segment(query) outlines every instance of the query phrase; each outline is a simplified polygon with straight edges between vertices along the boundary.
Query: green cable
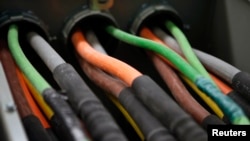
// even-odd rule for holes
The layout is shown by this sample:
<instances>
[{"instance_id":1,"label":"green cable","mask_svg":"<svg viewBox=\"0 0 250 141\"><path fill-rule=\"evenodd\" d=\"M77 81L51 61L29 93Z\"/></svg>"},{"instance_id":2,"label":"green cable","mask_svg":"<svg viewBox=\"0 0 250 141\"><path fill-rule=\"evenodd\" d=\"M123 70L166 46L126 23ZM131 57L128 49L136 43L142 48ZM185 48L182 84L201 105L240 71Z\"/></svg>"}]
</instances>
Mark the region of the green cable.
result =
<instances>
[{"instance_id":1,"label":"green cable","mask_svg":"<svg viewBox=\"0 0 250 141\"><path fill-rule=\"evenodd\" d=\"M21 49L18 39L18 27L15 25L10 25L8 33L8 42L9 48L12 54L12 55L16 62L19 67L25 75L38 91L38 92L42 94L44 90L51 87L42 77L36 70L28 60Z\"/></svg>"},{"instance_id":2,"label":"green cable","mask_svg":"<svg viewBox=\"0 0 250 141\"><path fill-rule=\"evenodd\" d=\"M201 63L197 57L194 53L189 42L182 31L172 22L171 21L167 21L165 24L165 25L167 28L175 38L180 45L181 48L188 62L198 71L204 76L208 78L215 84L211 78L209 74Z\"/></svg>"},{"instance_id":3,"label":"green cable","mask_svg":"<svg viewBox=\"0 0 250 141\"><path fill-rule=\"evenodd\" d=\"M218 105L223 111L226 116L229 117L230 121L234 124L250 124L250 122L247 117L244 113L242 109L233 101L229 98L222 94L220 90L213 84L211 80L205 77L204 77L198 72L176 53L163 45L148 39L143 38L127 33L113 26L107 26L106 29L107 32L114 37L129 44L146 49L153 51L161 55L166 58L178 68L178 70L186 76L204 92L215 101Z\"/></svg>"},{"instance_id":4,"label":"green cable","mask_svg":"<svg viewBox=\"0 0 250 141\"><path fill-rule=\"evenodd\" d=\"M194 81L201 75L198 75L198 72L190 66L188 64L183 58L179 57L179 55L171 50L170 48L166 48L165 46L154 42L148 39L143 38L132 35L124 32L112 26L108 26L106 30L107 30L108 33L117 38L123 41L139 47L143 47L143 48L151 50L160 54L166 58L167 58L176 65L176 67L192 81Z\"/></svg>"}]
</instances>

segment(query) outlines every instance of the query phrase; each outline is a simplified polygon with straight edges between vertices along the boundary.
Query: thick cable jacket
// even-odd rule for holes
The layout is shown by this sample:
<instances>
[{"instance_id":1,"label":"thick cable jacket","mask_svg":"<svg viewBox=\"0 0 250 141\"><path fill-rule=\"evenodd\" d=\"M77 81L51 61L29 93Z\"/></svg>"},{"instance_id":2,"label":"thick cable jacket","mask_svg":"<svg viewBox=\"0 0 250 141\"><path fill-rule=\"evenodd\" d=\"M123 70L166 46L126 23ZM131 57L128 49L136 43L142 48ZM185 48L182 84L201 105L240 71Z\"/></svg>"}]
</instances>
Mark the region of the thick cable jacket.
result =
<instances>
[{"instance_id":1,"label":"thick cable jacket","mask_svg":"<svg viewBox=\"0 0 250 141\"><path fill-rule=\"evenodd\" d=\"M100 86L108 93L107 95L110 99L119 109L126 118L142 141L144 140L144 136L138 126L135 122L134 120L127 111L119 102L116 97L118 97L118 95L124 87L125 84L121 81L114 83L114 82L119 80L112 77L110 77L110 79L107 79L107 77L102 77L101 73L102 74L105 75L104 72L88 63L81 58L79 56L78 59L80 65L82 69L89 78L90 79L97 85ZM108 94L114 94L112 96ZM101 81L105 79L107 80L103 81ZM113 79L111 80L110 80L111 78Z\"/></svg>"},{"instance_id":2,"label":"thick cable jacket","mask_svg":"<svg viewBox=\"0 0 250 141\"><path fill-rule=\"evenodd\" d=\"M54 77L58 84L63 88L69 93L70 93L69 98L68 96L69 100L73 105L72 105L76 110L77 112L86 124L87 129L89 130L94 140L109 141L114 141L118 140L120 141L124 141L128 140L126 138L110 114L100 101L89 88L86 84L81 78L80 76L70 64L65 63L58 66L53 72Z\"/></svg>"},{"instance_id":3,"label":"thick cable jacket","mask_svg":"<svg viewBox=\"0 0 250 141\"><path fill-rule=\"evenodd\" d=\"M137 96L158 119L170 130L170 132L175 134L178 139L178 140L183 141L203 141L207 140L207 133L195 122L191 116L186 113L178 104L174 102L172 98L161 89L150 77L143 75L143 76L136 78L132 85L133 90L134 89Z\"/></svg>"},{"instance_id":4,"label":"thick cable jacket","mask_svg":"<svg viewBox=\"0 0 250 141\"><path fill-rule=\"evenodd\" d=\"M250 119L250 103L246 100L248 99L246 99L240 95L235 91L232 91L228 93L227 96L228 96L241 106L243 110Z\"/></svg>"},{"instance_id":5,"label":"thick cable jacket","mask_svg":"<svg viewBox=\"0 0 250 141\"><path fill-rule=\"evenodd\" d=\"M106 91L109 92L117 98L118 98L121 103L130 114L136 122L143 133L144 136L147 141L153 141L176 140L163 125L146 109L145 108L136 98L130 88L126 87L126 85L121 81L105 73L101 70L89 64L85 61L81 61L81 66L88 77L100 87Z\"/></svg>"},{"instance_id":6,"label":"thick cable jacket","mask_svg":"<svg viewBox=\"0 0 250 141\"><path fill-rule=\"evenodd\" d=\"M250 99L250 74L245 72L237 72L239 73L235 74L232 80L232 85L235 90L239 92L239 94L243 94L241 95L246 98L248 101L249 103Z\"/></svg>"},{"instance_id":7,"label":"thick cable jacket","mask_svg":"<svg viewBox=\"0 0 250 141\"><path fill-rule=\"evenodd\" d=\"M38 34L34 32L31 32L27 34L27 36L28 40L32 47L40 57L50 70L51 72L59 65L65 63L65 62L57 52L49 45L47 41L46 41Z\"/></svg>"},{"instance_id":8,"label":"thick cable jacket","mask_svg":"<svg viewBox=\"0 0 250 141\"><path fill-rule=\"evenodd\" d=\"M22 119L23 124L25 128L26 133L27 131L27 135L29 138L29 140L34 141L53 141L50 137L50 136L42 125L38 118L34 115L30 114L32 115L27 116L23 118Z\"/></svg>"},{"instance_id":9,"label":"thick cable jacket","mask_svg":"<svg viewBox=\"0 0 250 141\"><path fill-rule=\"evenodd\" d=\"M155 55L153 54L151 54L149 55L154 64L156 68L171 91L174 97L177 101L182 107L184 109L191 115L193 116L193 117L199 124L204 125L204 129L205 128L208 126L206 124L223 124L223 121L214 116L215 119L213 120L207 120L205 121L209 121L205 124L203 124L205 118L211 115L208 111L199 104L191 95L185 87L175 72L166 64L159 58ZM212 123L207 123L210 121L214 122Z\"/></svg>"},{"instance_id":10,"label":"thick cable jacket","mask_svg":"<svg viewBox=\"0 0 250 141\"><path fill-rule=\"evenodd\" d=\"M236 91L224 83L216 77L212 75L211 76L215 81L216 83L223 92L223 93L229 97L239 105L243 110L248 117L250 117L250 105L248 101L246 100L248 99L246 99Z\"/></svg>"},{"instance_id":11,"label":"thick cable jacket","mask_svg":"<svg viewBox=\"0 0 250 141\"><path fill-rule=\"evenodd\" d=\"M199 50L196 49L194 50L197 55L200 59L206 68L215 74L219 76L229 83L230 84L232 84L233 77L239 72L240 72L240 70L229 64L224 61L209 54L203 52Z\"/></svg>"},{"instance_id":12,"label":"thick cable jacket","mask_svg":"<svg viewBox=\"0 0 250 141\"><path fill-rule=\"evenodd\" d=\"M121 104L113 95L107 94L107 95L109 98L122 113L126 118L135 131L139 137L140 137L141 141L145 140L145 138L143 134L139 128L137 124L134 120L130 115L126 109Z\"/></svg>"},{"instance_id":13,"label":"thick cable jacket","mask_svg":"<svg viewBox=\"0 0 250 141\"><path fill-rule=\"evenodd\" d=\"M125 87L119 95L119 100L122 104L129 112L141 129L144 134L146 140L149 141L176 141L175 137L172 135L176 133L171 134L167 128L162 125L163 124L159 122L145 107L135 96L131 88L127 87L126 89Z\"/></svg>"},{"instance_id":14,"label":"thick cable jacket","mask_svg":"<svg viewBox=\"0 0 250 141\"><path fill-rule=\"evenodd\" d=\"M39 74L31 64L23 53L19 44L18 37L18 27L15 25L10 25L10 27L8 33L8 42L11 53L20 68L27 77L40 93L44 92L42 91L44 90L51 87Z\"/></svg>"},{"instance_id":15,"label":"thick cable jacket","mask_svg":"<svg viewBox=\"0 0 250 141\"><path fill-rule=\"evenodd\" d=\"M23 74L22 74L20 69L17 67L16 66L16 70L19 81L21 86L24 93L25 98L26 98L28 103L31 108L32 112L38 117L42 124L45 129L50 128L50 126L47 120L47 118L48 118L49 120L50 116L46 118L39 108L43 108L42 107L38 107L37 103L36 102L32 96L32 95L23 77ZM38 93L37 95L39 95ZM49 115L51 114L47 114ZM53 115L52 113L51 115ZM45 102L44 103L45 105Z\"/></svg>"},{"instance_id":16,"label":"thick cable jacket","mask_svg":"<svg viewBox=\"0 0 250 141\"><path fill-rule=\"evenodd\" d=\"M83 58L88 62L107 72L116 76L122 80L130 85L132 84L133 80L137 77L142 75L141 73L127 64L119 60L101 53L100 53L92 48L86 41L85 37L84 36L80 30L78 30L73 33L72 38L71 38L75 48L79 55ZM119 69L116 68L119 67Z\"/></svg>"},{"instance_id":17,"label":"thick cable jacket","mask_svg":"<svg viewBox=\"0 0 250 141\"><path fill-rule=\"evenodd\" d=\"M183 53L188 61L191 65L192 66L204 76L208 78L212 81L208 73L199 60L193 51L190 44L184 34L173 22L169 21L168 20L165 24L167 28L172 34L175 37L181 48Z\"/></svg>"},{"instance_id":18,"label":"thick cable jacket","mask_svg":"<svg viewBox=\"0 0 250 141\"><path fill-rule=\"evenodd\" d=\"M19 44L18 37L18 27L15 25L10 25L8 33L8 42L10 50L17 64L25 75L43 97L48 104L54 111L60 119L61 124L64 124L67 128L67 132L64 133L70 137L69 140L74 141L88 141L87 137L84 133L79 120L75 120L78 118L76 116L66 101L62 100L61 97L55 95L60 95L56 92L47 93L47 90L54 90L36 70L31 64L26 57L23 52ZM53 94L53 96L48 96L48 94ZM69 112L72 114L67 114ZM70 131L73 129L75 131ZM61 107L56 107L59 106ZM62 116L64 117L59 117ZM63 120L66 119L68 120ZM76 133L78 134L73 134Z\"/></svg>"},{"instance_id":19,"label":"thick cable jacket","mask_svg":"<svg viewBox=\"0 0 250 141\"><path fill-rule=\"evenodd\" d=\"M55 113L54 117L55 116L57 116L58 119L57 124L60 124L61 126L62 133L64 133L65 138L65 140L71 141L87 141L89 140L87 136L84 133L83 135L83 130L78 130L82 128L78 118L76 117L78 116L71 116L76 114L73 111L64 100L54 89L50 88L49 88L45 90L44 91L43 93L45 101L54 109ZM58 109L62 109L63 111L62 113L61 110L56 110ZM71 133L69 133L66 132L70 132Z\"/></svg>"},{"instance_id":20,"label":"thick cable jacket","mask_svg":"<svg viewBox=\"0 0 250 141\"><path fill-rule=\"evenodd\" d=\"M219 76L225 80L230 84L232 83L232 80L235 74L236 74L241 71L240 70L233 66L227 63L222 60L211 55L193 48L193 50L199 59L206 68L210 71ZM154 28L153 30L156 35L167 44L169 45L169 47L175 50L179 50L178 53L181 53L181 50L177 42L169 35L163 31L159 28Z\"/></svg>"}]
</instances>

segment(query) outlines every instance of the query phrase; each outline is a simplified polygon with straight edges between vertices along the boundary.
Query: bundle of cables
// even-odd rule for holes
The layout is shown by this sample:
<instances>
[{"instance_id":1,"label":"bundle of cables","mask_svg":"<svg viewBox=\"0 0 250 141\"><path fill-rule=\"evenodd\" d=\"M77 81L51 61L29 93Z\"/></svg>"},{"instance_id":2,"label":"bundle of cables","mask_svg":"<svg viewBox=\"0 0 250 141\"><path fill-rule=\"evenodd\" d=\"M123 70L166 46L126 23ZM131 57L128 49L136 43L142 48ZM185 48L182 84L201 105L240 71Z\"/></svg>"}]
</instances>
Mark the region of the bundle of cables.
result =
<instances>
[{"instance_id":1,"label":"bundle of cables","mask_svg":"<svg viewBox=\"0 0 250 141\"><path fill-rule=\"evenodd\" d=\"M134 93L144 105L146 105L150 112L152 114L164 125L166 129L161 128L160 124L157 120L153 120L152 117L148 117L143 120L139 121L138 119L143 117L134 118L139 123L137 123L146 138L150 137L149 133L153 133L153 129L149 127L141 127L147 125L147 123L140 123L146 120L150 123L148 119L152 119L152 124L162 131L158 131L158 135L165 133L161 137L168 138L172 137L168 134L167 129L175 137L179 140L185 141L192 140L199 141L203 140L207 140L207 135L204 129L203 129L194 121L192 117L188 114L167 94L148 76L142 74L134 68L125 63L106 54L101 53L95 50L88 42L85 37L85 34L80 29L76 29L72 34L71 40L74 46L83 69L89 76L91 75L90 79L96 82L101 87L107 91L115 95L133 117L137 114L133 112L140 110L135 107L131 108L130 106L134 104L139 105L139 102L136 102L136 98L133 98L130 93ZM96 68L103 76L100 77L104 79L104 78L115 79L110 82L116 81L120 85L111 83L106 84L104 80L97 80L89 73L93 73ZM92 72L89 71L90 67L91 66L87 64L92 64ZM118 85L118 88L111 88ZM128 97L131 101L127 101ZM143 110L144 112L146 114L146 110Z\"/></svg>"},{"instance_id":2,"label":"bundle of cables","mask_svg":"<svg viewBox=\"0 0 250 141\"><path fill-rule=\"evenodd\" d=\"M240 72L237 68L223 61L216 57L196 49L192 49L197 56L203 65L211 72L215 74L230 84L233 84L231 83L230 82L230 78L234 78L232 76L238 72ZM210 73L211 76L223 93L233 99L236 103L240 105L248 117L250 117L250 106L248 102L248 99L243 96L241 92L238 92L237 88L233 85L234 89L227 85L214 75ZM176 51L177 53L181 55L183 53L180 49L179 45L175 39L169 35L159 28L155 27L153 30L154 33L151 34L153 40L157 38L158 37L166 44L172 49ZM247 77L244 79L243 80L247 79ZM241 83L243 83L242 80Z\"/></svg>"},{"instance_id":3,"label":"bundle of cables","mask_svg":"<svg viewBox=\"0 0 250 141\"><path fill-rule=\"evenodd\" d=\"M168 48L166 46L151 40L132 35L120 30L113 26L106 27L106 31L113 36L123 41L132 45L153 51L168 60L172 64L184 75L198 87L202 91L210 97L220 108L232 124L248 124L250 123L247 117L241 107L230 98L222 94L222 93L211 79L207 72L192 52L184 52L187 58L188 62L187 62L175 52ZM177 33L176 28L172 28L174 24L170 20L166 23L173 35L176 31ZM190 50L190 46L188 46L187 49Z\"/></svg>"},{"instance_id":4,"label":"bundle of cables","mask_svg":"<svg viewBox=\"0 0 250 141\"><path fill-rule=\"evenodd\" d=\"M28 60L22 51L19 43L18 36L18 26L14 25L10 25L9 27L8 36L8 45L14 59L16 63L17 64L24 75L34 88L40 95L36 98L44 109L48 111L47 114L48 118L56 125L53 126L62 132L57 133L66 140L72 140L76 141L89 140L87 135L84 130L80 121L77 116L69 105L60 95L56 90L52 88L46 80L39 74ZM44 98L46 102L43 101ZM48 107L46 106L48 103Z\"/></svg>"},{"instance_id":5,"label":"bundle of cables","mask_svg":"<svg viewBox=\"0 0 250 141\"><path fill-rule=\"evenodd\" d=\"M2 40L0 44L0 53L1 59L6 76L8 80L9 85L20 115L26 132L30 140L52 141L54 139L49 135L53 135L53 132L51 132L50 126L46 119L41 112L33 99L30 94L27 88L23 79L22 80L22 75L19 69L15 64L13 59L9 51L5 40Z\"/></svg>"},{"instance_id":6,"label":"bundle of cables","mask_svg":"<svg viewBox=\"0 0 250 141\"><path fill-rule=\"evenodd\" d=\"M211 73L210 75L215 82L224 94L225 94L234 100L244 111L249 118L249 104L238 94L231 88L219 79L213 75ZM214 102L209 99L211 98L207 98L200 94L200 91L198 91L199 95L216 114L220 117L221 117L221 113L220 110ZM145 37L160 43L164 45L164 43L158 38L147 28L143 28L141 31L141 36ZM165 65L169 64L169 61L165 60L160 56L158 57L162 58L162 59L155 61L154 62L154 63L159 71L159 72L163 77L163 78L166 82L167 77L166 79L167 76L164 77L165 74L164 71L166 71L167 68L160 70L162 68L159 68L160 66L156 64L160 61L164 61L168 64ZM178 49L177 51L180 55L181 54L181 50L180 50L177 43L174 39L169 36L167 38L168 41L167 42L168 44L172 44L174 46ZM160 32L161 35L164 34L163 31L158 28L157 29L158 34ZM181 75L181 76L185 81L189 81L188 80L185 76ZM188 82L188 84L192 84L192 82ZM162 65L164 66L164 62ZM169 82L168 86L170 84ZM195 87L193 86L192 86L193 88ZM195 89L196 91L198 90L196 89ZM161 36L164 37L166 36ZM170 75L169 77L171 77Z\"/></svg>"},{"instance_id":7,"label":"bundle of cables","mask_svg":"<svg viewBox=\"0 0 250 141\"><path fill-rule=\"evenodd\" d=\"M81 118L90 134L91 138L98 141L116 141L114 140L124 141L128 139L124 134L111 115L100 101L88 86L83 80L77 72L70 64L66 63L63 59L40 35L35 32L31 32L27 34L27 39L31 46L36 52L44 62L53 74L54 77L60 87L66 91L69 102L73 108L80 117Z\"/></svg>"}]
</instances>

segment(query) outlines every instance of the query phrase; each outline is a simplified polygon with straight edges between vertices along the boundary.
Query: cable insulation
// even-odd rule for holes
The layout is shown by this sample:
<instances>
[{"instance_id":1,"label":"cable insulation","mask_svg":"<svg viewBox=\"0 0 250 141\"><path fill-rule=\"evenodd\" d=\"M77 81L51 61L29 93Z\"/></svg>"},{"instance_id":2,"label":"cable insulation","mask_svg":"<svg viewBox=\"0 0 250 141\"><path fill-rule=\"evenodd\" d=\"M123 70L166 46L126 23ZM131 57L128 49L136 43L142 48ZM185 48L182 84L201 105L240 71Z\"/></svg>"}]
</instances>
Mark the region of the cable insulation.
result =
<instances>
[{"instance_id":1,"label":"cable insulation","mask_svg":"<svg viewBox=\"0 0 250 141\"><path fill-rule=\"evenodd\" d=\"M46 105L47 108L42 108L43 112L47 111L46 117L46 119L44 115L39 108L34 99L32 96L32 95L23 77L23 75L19 68L17 67L16 66L16 70L20 84L24 92L24 95L27 100L29 105L30 105L31 109L35 115L39 118L44 128L50 128L50 124L48 123L47 118L50 118L53 114L52 110L50 109L51 110L46 110L44 109L49 109L48 105L47 105L43 100L43 104L46 104L47 106ZM36 95L41 95L37 93ZM46 106L40 106L40 107L44 107Z\"/></svg>"},{"instance_id":2,"label":"cable insulation","mask_svg":"<svg viewBox=\"0 0 250 141\"><path fill-rule=\"evenodd\" d=\"M10 25L10 27L8 33L8 42L11 53L17 63L17 64L21 69L25 75L38 91L41 95L44 89L51 88L51 87L42 77L37 71L31 64L23 53L19 44L18 37L18 27L15 25Z\"/></svg>"},{"instance_id":3,"label":"cable insulation","mask_svg":"<svg viewBox=\"0 0 250 141\"><path fill-rule=\"evenodd\" d=\"M129 34L113 26L106 26L106 31L114 37L119 39L132 45L133 45L146 49L148 49L160 54L168 59L185 75L193 82L204 92L215 101L222 110L224 113L230 120L233 124L250 124L250 122L247 117L244 113L242 109L230 98L223 95L219 89L212 83L210 79L204 77L187 63L176 53L170 49L165 47L165 46L156 42Z\"/></svg>"},{"instance_id":4,"label":"cable insulation","mask_svg":"<svg viewBox=\"0 0 250 141\"><path fill-rule=\"evenodd\" d=\"M201 51L194 48L193 49L193 50L199 59L206 68L211 72L212 72L218 76L219 76L224 80L230 84L232 83L232 80L235 74L236 74L241 71L228 63L225 62L218 58L206 53ZM163 41L167 44L169 44L169 47L175 50L178 50L178 53L182 54L178 43L169 35L159 28L155 27L153 30L156 35Z\"/></svg>"},{"instance_id":5,"label":"cable insulation","mask_svg":"<svg viewBox=\"0 0 250 141\"><path fill-rule=\"evenodd\" d=\"M178 43L179 43L183 53L185 56L188 62L204 76L208 78L212 81L212 80L208 73L201 63L197 57L194 53L189 42L182 31L172 22L171 21L167 21L165 24L165 25L167 28L172 34L176 39Z\"/></svg>"},{"instance_id":6,"label":"cable insulation","mask_svg":"<svg viewBox=\"0 0 250 141\"><path fill-rule=\"evenodd\" d=\"M86 60L88 62L107 72L116 76L122 80L130 85L132 84L133 80L139 76L143 75L142 74L127 64L119 60L109 56L105 55L94 50L87 42L84 36L80 30L78 30L74 32L72 36L72 41L76 50L80 56ZM105 61L105 62L103 61L104 59ZM119 67L119 69L116 68Z\"/></svg>"}]
</instances>

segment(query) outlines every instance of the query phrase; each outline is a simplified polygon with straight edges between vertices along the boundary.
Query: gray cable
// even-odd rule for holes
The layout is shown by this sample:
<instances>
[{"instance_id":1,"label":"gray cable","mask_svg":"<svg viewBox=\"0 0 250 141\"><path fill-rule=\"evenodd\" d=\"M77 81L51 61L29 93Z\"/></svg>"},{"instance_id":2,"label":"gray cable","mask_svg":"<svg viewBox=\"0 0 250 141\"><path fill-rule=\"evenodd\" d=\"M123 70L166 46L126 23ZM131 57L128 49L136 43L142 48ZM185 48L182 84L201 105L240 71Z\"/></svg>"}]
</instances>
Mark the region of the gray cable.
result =
<instances>
[{"instance_id":1,"label":"gray cable","mask_svg":"<svg viewBox=\"0 0 250 141\"><path fill-rule=\"evenodd\" d=\"M7 141L28 141L28 139L22 123L15 104L14 100L12 96L11 91L6 78L5 75L1 62L0 63L0 120L1 124L0 125L3 125L4 130L5 138L7 138Z\"/></svg>"},{"instance_id":2,"label":"gray cable","mask_svg":"<svg viewBox=\"0 0 250 141\"><path fill-rule=\"evenodd\" d=\"M216 57L201 51L193 48L193 50L204 66L210 71L219 76L223 79L230 84L232 84L232 80L236 73L240 72L240 70L228 63ZM169 45L169 47L176 51L178 53L182 55L182 52L178 44L174 38L169 35L159 28L155 27L153 30L154 34L157 36L167 44Z\"/></svg>"},{"instance_id":3,"label":"gray cable","mask_svg":"<svg viewBox=\"0 0 250 141\"><path fill-rule=\"evenodd\" d=\"M86 38L87 40L93 48L99 52L104 53L102 54L107 54L107 53L103 47L102 48L101 44L93 31L88 31L86 34Z\"/></svg>"},{"instance_id":4,"label":"gray cable","mask_svg":"<svg viewBox=\"0 0 250 141\"><path fill-rule=\"evenodd\" d=\"M49 45L47 41L45 41L43 37L34 32L29 32L27 36L28 40L32 47L37 53L46 65L47 65L51 72L59 65L65 63L65 62L62 57L58 55L56 51Z\"/></svg>"}]
</instances>

